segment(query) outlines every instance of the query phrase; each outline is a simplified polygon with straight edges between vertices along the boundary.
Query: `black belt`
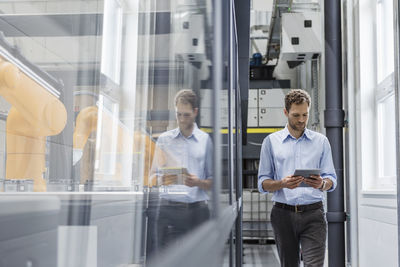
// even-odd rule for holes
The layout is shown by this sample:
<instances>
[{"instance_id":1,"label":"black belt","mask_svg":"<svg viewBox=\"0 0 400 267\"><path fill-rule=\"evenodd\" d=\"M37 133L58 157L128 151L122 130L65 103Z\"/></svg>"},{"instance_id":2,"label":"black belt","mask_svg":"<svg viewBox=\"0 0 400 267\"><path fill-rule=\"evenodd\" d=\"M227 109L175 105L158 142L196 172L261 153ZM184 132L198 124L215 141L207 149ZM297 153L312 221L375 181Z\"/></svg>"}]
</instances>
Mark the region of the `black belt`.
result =
<instances>
[{"instance_id":1,"label":"black belt","mask_svg":"<svg viewBox=\"0 0 400 267\"><path fill-rule=\"evenodd\" d=\"M294 205L296 206L285 204L286 203L275 202L274 206L292 211L298 213L298 212L302 212L319 209L323 207L323 205L322 201L311 204L305 205Z\"/></svg>"},{"instance_id":2,"label":"black belt","mask_svg":"<svg viewBox=\"0 0 400 267\"><path fill-rule=\"evenodd\" d=\"M205 206L207 205L207 201L206 200L202 201L194 202L190 203L184 202L173 201L165 199L162 199L162 205L169 206L181 207L192 208L200 206Z\"/></svg>"}]
</instances>

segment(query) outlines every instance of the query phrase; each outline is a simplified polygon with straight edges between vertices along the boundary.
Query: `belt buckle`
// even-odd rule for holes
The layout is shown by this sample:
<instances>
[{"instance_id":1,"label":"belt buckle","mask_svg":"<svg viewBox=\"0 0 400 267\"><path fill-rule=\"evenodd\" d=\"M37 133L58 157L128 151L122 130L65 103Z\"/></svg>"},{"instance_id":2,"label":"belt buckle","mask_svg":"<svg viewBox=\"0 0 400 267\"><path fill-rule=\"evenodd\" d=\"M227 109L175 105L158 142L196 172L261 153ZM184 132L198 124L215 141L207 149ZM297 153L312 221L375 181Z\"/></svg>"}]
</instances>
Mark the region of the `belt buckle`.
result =
<instances>
[{"instance_id":1,"label":"belt buckle","mask_svg":"<svg viewBox=\"0 0 400 267\"><path fill-rule=\"evenodd\" d=\"M304 211L298 209L298 206L300 205L295 205L295 213L300 213Z\"/></svg>"}]
</instances>

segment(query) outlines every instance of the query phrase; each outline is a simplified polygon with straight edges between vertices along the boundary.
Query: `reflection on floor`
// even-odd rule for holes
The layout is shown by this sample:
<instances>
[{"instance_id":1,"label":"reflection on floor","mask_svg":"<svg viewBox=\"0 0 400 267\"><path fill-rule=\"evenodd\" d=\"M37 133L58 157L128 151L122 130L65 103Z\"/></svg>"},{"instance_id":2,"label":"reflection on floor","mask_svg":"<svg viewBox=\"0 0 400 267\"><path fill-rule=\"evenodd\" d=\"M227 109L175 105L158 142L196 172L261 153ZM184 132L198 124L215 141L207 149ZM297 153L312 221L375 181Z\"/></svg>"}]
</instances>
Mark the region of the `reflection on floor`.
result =
<instances>
[{"instance_id":1,"label":"reflection on floor","mask_svg":"<svg viewBox=\"0 0 400 267\"><path fill-rule=\"evenodd\" d=\"M249 244L243 243L243 267L262 267L266 266L271 267L278 267L280 266L276 249L276 246L273 244ZM223 267L229 267L229 258L228 260L229 251L225 257Z\"/></svg>"}]
</instances>

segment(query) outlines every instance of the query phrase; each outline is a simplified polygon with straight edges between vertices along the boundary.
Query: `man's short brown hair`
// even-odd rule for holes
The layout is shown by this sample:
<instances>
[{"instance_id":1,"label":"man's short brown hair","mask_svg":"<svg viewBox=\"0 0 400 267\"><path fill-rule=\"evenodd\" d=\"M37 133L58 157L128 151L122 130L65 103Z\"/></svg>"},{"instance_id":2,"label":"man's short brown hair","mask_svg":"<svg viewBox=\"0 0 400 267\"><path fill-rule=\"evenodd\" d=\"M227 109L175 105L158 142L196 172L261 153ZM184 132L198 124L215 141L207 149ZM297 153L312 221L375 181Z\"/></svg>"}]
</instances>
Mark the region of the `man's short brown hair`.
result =
<instances>
[{"instance_id":1,"label":"man's short brown hair","mask_svg":"<svg viewBox=\"0 0 400 267\"><path fill-rule=\"evenodd\" d=\"M304 90L300 89L292 89L285 97L285 108L289 113L290 107L291 109L292 104L301 104L305 102L306 103L307 103L309 107L311 103L311 98L309 94Z\"/></svg>"},{"instance_id":2,"label":"man's short brown hair","mask_svg":"<svg viewBox=\"0 0 400 267\"><path fill-rule=\"evenodd\" d=\"M186 104L190 104L192 106L193 110L196 108L198 108L198 101L197 96L194 92L193 90L188 89L179 90L175 97L175 105L176 107L178 103Z\"/></svg>"}]
</instances>

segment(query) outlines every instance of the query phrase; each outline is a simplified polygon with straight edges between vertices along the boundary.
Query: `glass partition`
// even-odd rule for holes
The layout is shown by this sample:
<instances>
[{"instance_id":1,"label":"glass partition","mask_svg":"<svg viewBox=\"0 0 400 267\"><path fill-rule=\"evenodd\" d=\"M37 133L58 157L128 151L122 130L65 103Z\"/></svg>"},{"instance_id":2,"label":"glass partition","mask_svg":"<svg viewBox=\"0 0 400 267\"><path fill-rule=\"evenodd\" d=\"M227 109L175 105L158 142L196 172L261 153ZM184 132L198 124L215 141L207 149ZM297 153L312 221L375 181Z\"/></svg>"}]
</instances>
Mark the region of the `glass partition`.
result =
<instances>
[{"instance_id":1,"label":"glass partition","mask_svg":"<svg viewBox=\"0 0 400 267\"><path fill-rule=\"evenodd\" d=\"M3 33L0 39L0 150L1 184L0 205L5 205L0 217L8 218L1 226L11 231L0 236L0 266L124 266L130 264L142 266L188 236L211 219L213 197L212 193L214 164L224 164L222 187L223 205L228 207L234 172L230 172L235 138L232 131L235 105L235 91L230 92L226 76L221 102L222 133L214 131L214 120L212 62L213 33L211 1L205 0L110 0L98 1L27 0L23 1L1 1L0 6L0 28ZM214 134L223 134L223 159L214 159ZM14 249L14 254L5 249L6 243ZM33 222L25 228L21 220ZM225 65L231 60L226 52Z\"/></svg>"}]
</instances>

